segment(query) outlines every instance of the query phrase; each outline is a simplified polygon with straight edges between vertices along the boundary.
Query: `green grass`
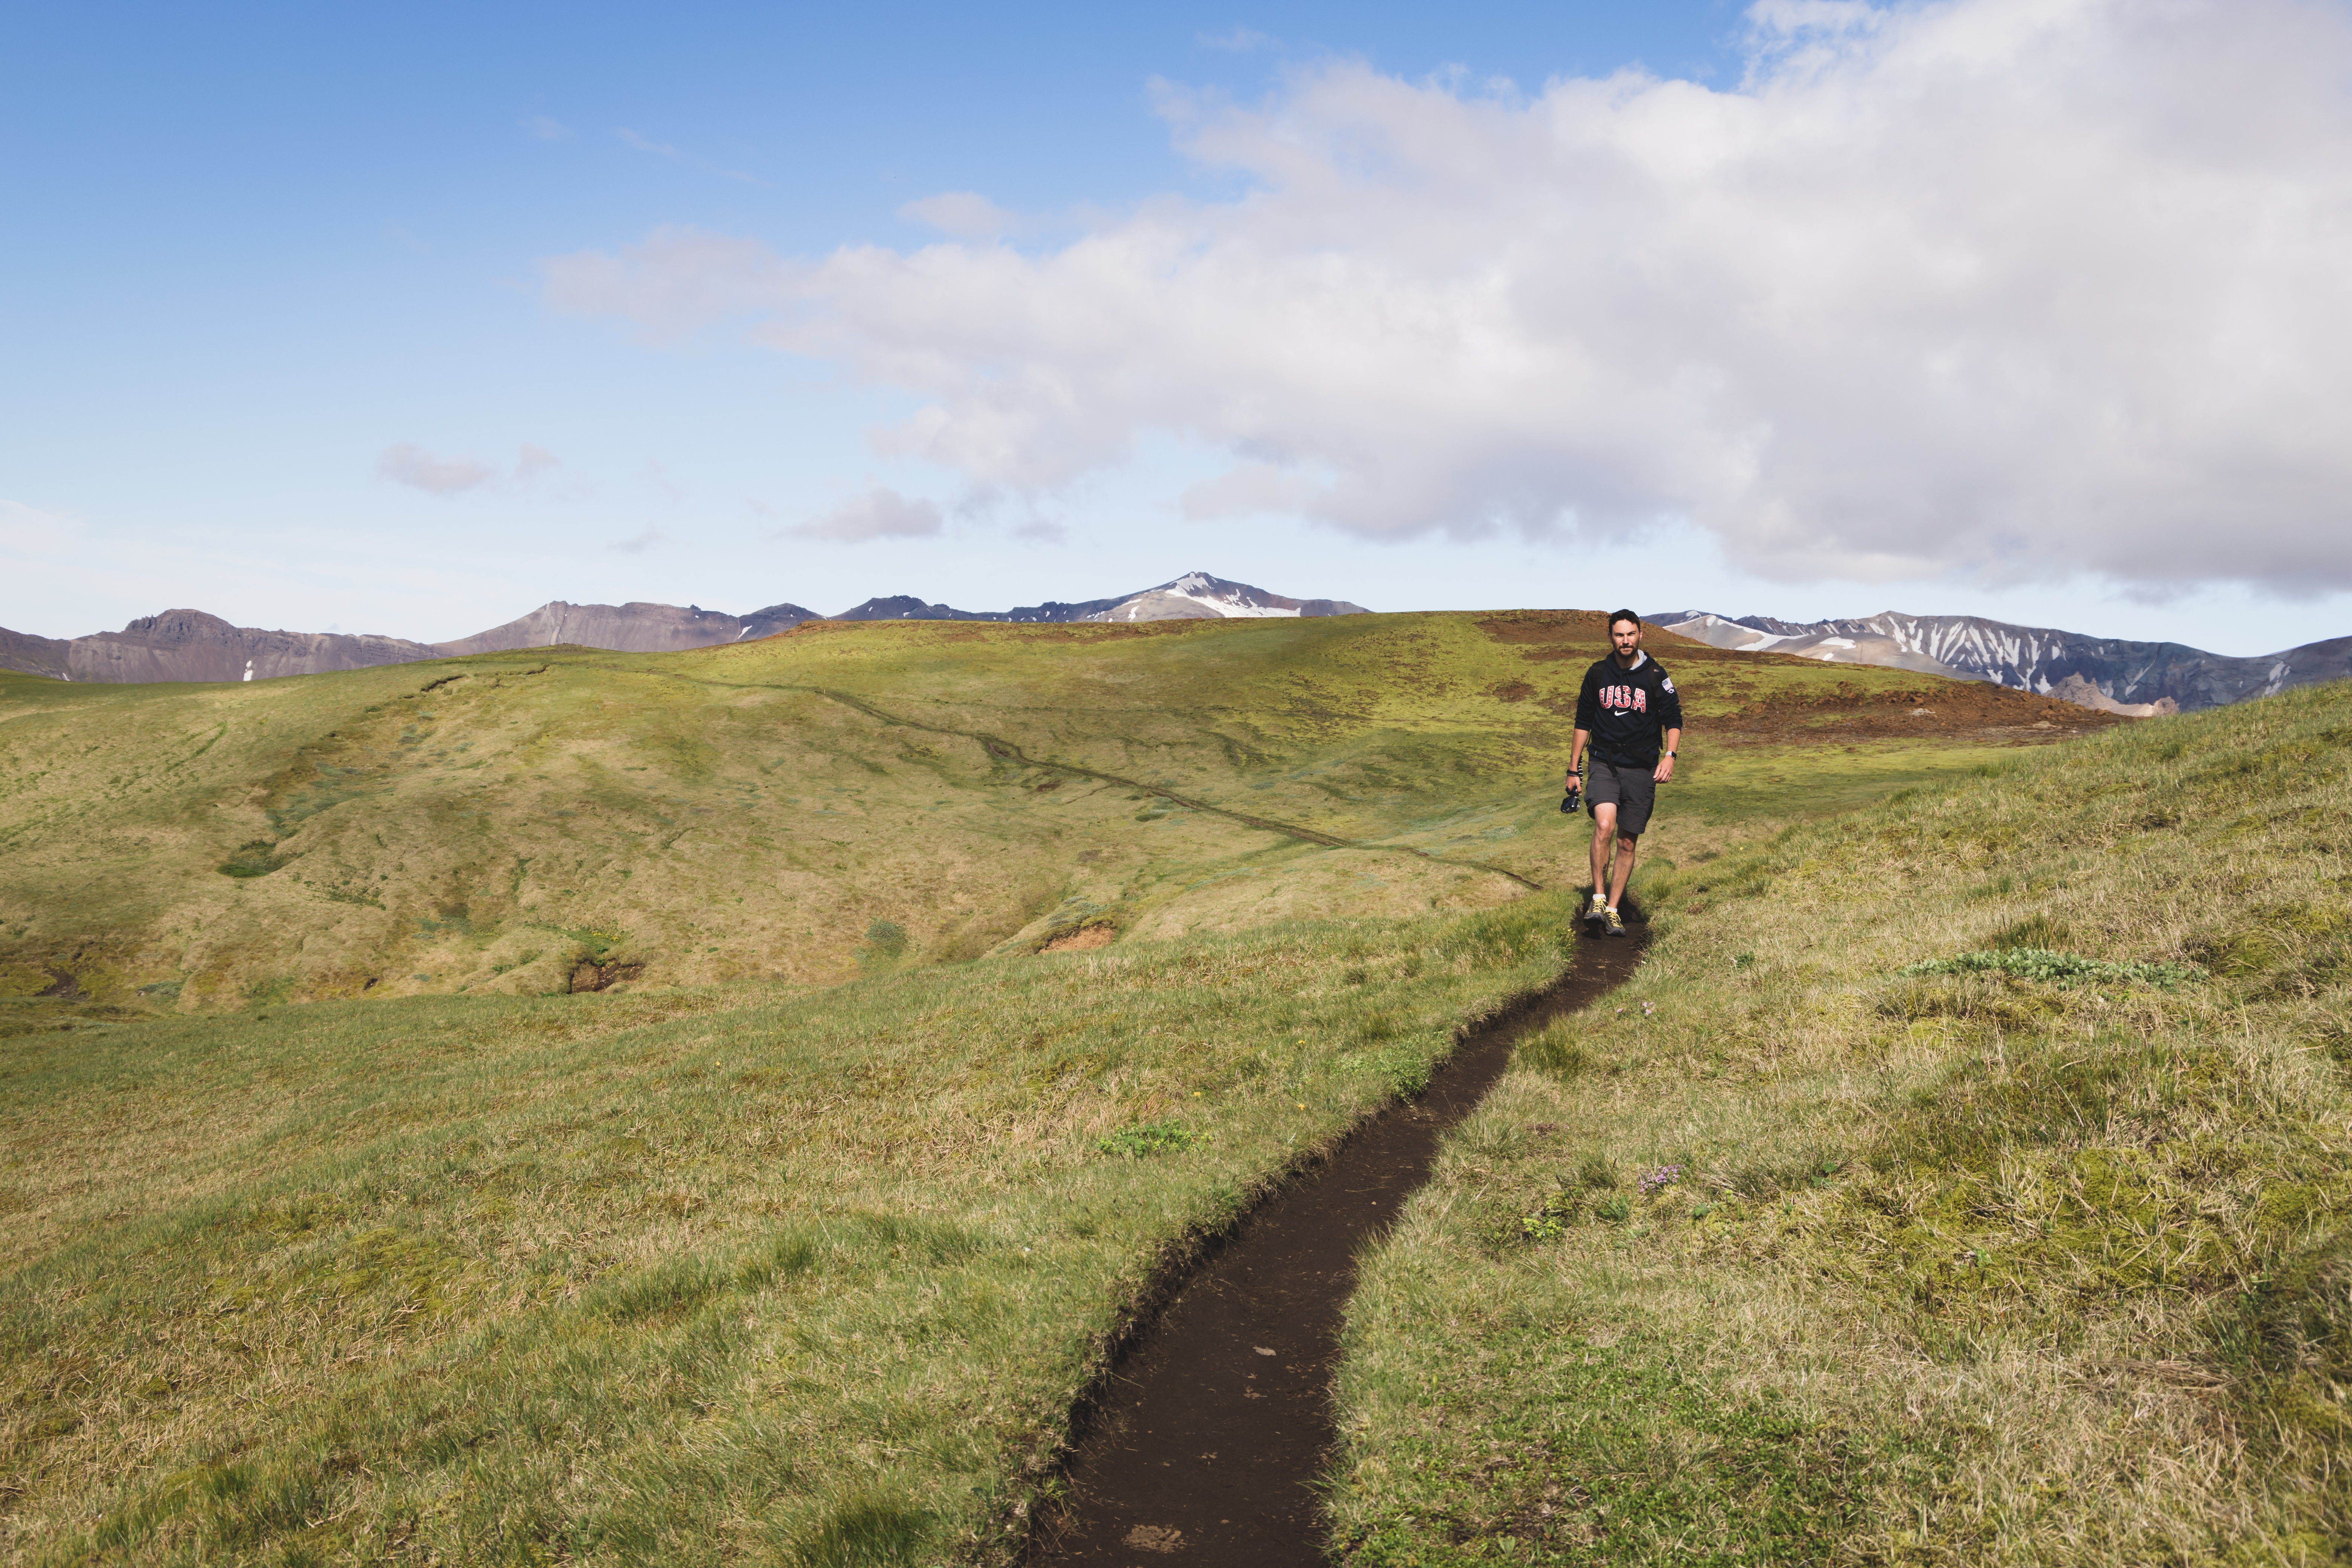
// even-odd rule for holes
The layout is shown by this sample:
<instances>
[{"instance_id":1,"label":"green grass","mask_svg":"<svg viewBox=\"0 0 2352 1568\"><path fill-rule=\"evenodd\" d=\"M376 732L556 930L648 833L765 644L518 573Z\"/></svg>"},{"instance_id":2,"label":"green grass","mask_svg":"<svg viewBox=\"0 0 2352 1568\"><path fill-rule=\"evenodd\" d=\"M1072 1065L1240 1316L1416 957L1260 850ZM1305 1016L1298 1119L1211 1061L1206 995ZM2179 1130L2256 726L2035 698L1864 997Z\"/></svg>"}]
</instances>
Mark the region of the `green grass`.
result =
<instances>
[{"instance_id":1,"label":"green grass","mask_svg":"<svg viewBox=\"0 0 2352 1568\"><path fill-rule=\"evenodd\" d=\"M94 687L0 675L0 997L43 992L67 973L92 1000L194 1012L271 1000L562 992L583 961L621 965L638 986L760 980L827 984L884 969L1022 952L1089 924L1143 940L1335 915L1397 917L1486 907L1583 878L1583 853L1554 811L1576 679L1603 645L1596 616L1398 616L1091 627L920 624L812 628L755 644L658 657L557 648L230 686ZM1676 862L2001 754L1988 742L1836 742L1838 715L1935 681L1692 647L1660 648L1684 679L1694 728L1651 849ZM1767 697L1790 701L1807 727L1778 745L1709 731Z\"/></svg>"},{"instance_id":2,"label":"green grass","mask_svg":"<svg viewBox=\"0 0 2352 1568\"><path fill-rule=\"evenodd\" d=\"M2352 1488L2340 1460L2352 1433L2352 687L2336 685L2025 754L1958 784L1915 791L1652 883L1661 934L1636 978L1605 1005L1527 1040L1502 1086L1451 1141L1396 1234L1372 1254L1350 1315L1342 1392L1348 1447L1331 1490L1340 1554L1360 1564L1759 1563L2336 1563L2352 1541Z\"/></svg>"},{"instance_id":3,"label":"green grass","mask_svg":"<svg viewBox=\"0 0 2352 1568\"><path fill-rule=\"evenodd\" d=\"M1564 962L1561 900L1538 898L1447 921L1288 926L1110 952L898 973L808 996L737 988L634 995L338 1003L16 1036L1 1043L6 1272L0 1279L0 1555L11 1561L995 1561L1009 1555L1080 1390L1156 1266L1217 1227L1291 1163L1423 1075L1462 1020L1553 975Z\"/></svg>"},{"instance_id":4,"label":"green grass","mask_svg":"<svg viewBox=\"0 0 2352 1568\"><path fill-rule=\"evenodd\" d=\"M863 626L684 655L634 658L565 648L230 687L89 687L0 678L0 1557L26 1562L986 1562L1017 1549L1071 1408L1152 1274L1385 1098L1417 1087L1462 1022L1554 975L1588 824L1556 813L1568 705L1601 638L1598 616L1390 616L1114 627ZM2009 693L2005 726L1932 741L1879 732L1929 685L1919 677L1662 647L1685 691L1694 728L1642 873L1680 909L1738 908L1776 876L1779 826L2002 764L2036 700ZM1767 1484L1821 1429L1804 1401L1758 1389L1706 1408L1733 1480L1685 1468L1675 1507L1696 1517ZM1656 1201L1596 1152L1574 1204L1515 1174L1475 1204L1507 1268L1525 1267L1529 1233L1622 1226ZM1630 1411L1674 1386L1712 1399L1700 1369L1651 1364L1634 1334L1586 1381ZM2318 915L2225 934L2194 958L2223 985L2272 971L2279 930L2326 940ZM1924 1018L2014 1005L2012 976L1890 981ZM2297 1295L2249 1306L2244 1355L2313 1331ZM1557 1035L1553 1076L1640 1083L1622 1054ZM1803 1506L1834 1515L1879 1482L1880 1450L1837 1448L1846 1478ZM2004 938L1905 955L2063 945L2010 912ZM1782 959L1763 942L1736 972L1761 985ZM1988 914L2021 904L2008 886L1969 895ZM1060 938L1111 945L1037 957Z\"/></svg>"},{"instance_id":5,"label":"green grass","mask_svg":"<svg viewBox=\"0 0 2352 1568\"><path fill-rule=\"evenodd\" d=\"M2194 964L2175 963L2105 963L2047 949L2017 947L1962 953L1949 958L1921 961L1895 972L1901 976L1979 973L2000 973L2060 985L2107 984L2141 984L2169 987L2204 978L2206 973Z\"/></svg>"}]
</instances>

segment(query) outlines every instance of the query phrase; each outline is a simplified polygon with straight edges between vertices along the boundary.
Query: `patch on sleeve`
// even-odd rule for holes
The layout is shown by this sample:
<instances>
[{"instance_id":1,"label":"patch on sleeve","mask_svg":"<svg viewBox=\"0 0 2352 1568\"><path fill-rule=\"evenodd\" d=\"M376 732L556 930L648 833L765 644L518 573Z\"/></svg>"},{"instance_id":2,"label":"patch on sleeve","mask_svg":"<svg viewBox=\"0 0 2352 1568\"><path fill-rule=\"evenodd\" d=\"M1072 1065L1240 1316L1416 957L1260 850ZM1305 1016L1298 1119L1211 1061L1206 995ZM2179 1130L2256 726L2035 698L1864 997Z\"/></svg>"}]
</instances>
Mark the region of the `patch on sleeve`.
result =
<instances>
[{"instance_id":1,"label":"patch on sleeve","mask_svg":"<svg viewBox=\"0 0 2352 1568\"><path fill-rule=\"evenodd\" d=\"M1675 693L1675 688L1670 677L1663 677L1662 681L1663 689L1669 694Z\"/></svg>"}]
</instances>

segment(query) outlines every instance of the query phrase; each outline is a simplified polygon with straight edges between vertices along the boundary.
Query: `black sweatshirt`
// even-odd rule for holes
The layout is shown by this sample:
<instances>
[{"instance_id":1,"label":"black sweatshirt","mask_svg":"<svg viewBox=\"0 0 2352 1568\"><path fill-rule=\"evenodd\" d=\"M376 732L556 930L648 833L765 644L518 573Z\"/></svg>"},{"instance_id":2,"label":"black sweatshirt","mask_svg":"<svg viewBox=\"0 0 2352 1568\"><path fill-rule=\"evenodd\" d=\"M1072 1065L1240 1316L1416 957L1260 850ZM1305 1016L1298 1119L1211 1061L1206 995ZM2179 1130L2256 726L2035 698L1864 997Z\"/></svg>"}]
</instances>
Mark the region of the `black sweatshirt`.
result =
<instances>
[{"instance_id":1,"label":"black sweatshirt","mask_svg":"<svg viewBox=\"0 0 2352 1568\"><path fill-rule=\"evenodd\" d=\"M1643 653L1633 669L1621 668L1612 657L1601 659L1587 670L1578 701L1574 727L1591 733L1590 757L1622 767L1654 767L1659 758L1664 730L1682 728L1681 709L1673 681L1658 663Z\"/></svg>"}]
</instances>

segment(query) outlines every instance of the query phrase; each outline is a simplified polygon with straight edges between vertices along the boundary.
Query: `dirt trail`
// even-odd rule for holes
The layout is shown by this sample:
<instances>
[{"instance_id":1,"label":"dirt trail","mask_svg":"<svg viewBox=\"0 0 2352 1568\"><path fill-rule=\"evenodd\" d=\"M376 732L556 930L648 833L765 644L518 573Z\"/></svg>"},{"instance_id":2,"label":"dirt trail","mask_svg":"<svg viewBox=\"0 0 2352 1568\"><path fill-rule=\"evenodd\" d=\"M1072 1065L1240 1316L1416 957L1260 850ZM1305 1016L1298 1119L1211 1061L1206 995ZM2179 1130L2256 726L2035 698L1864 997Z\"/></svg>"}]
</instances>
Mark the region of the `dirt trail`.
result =
<instances>
[{"instance_id":1,"label":"dirt trail","mask_svg":"<svg viewBox=\"0 0 2352 1568\"><path fill-rule=\"evenodd\" d=\"M1465 1117L1501 1076L1517 1037L1546 1019L1590 1004L1629 976L1645 942L1639 925L1632 940L1583 939L1571 967L1549 988L1479 1026L1435 1074L1423 1097L1375 1117L1329 1157L1255 1212L1226 1245L1186 1281L1115 1366L1067 1468L1068 1502L1042 1523L1026 1560L1037 1568L1107 1564L1142 1568L1189 1563L1228 1568L1307 1568L1323 1563L1323 1526L1314 1489L1337 1439L1329 1401L1342 1312L1355 1285L1355 1254L1395 1218L1407 1197L1426 1180L1441 1135Z\"/></svg>"}]
</instances>

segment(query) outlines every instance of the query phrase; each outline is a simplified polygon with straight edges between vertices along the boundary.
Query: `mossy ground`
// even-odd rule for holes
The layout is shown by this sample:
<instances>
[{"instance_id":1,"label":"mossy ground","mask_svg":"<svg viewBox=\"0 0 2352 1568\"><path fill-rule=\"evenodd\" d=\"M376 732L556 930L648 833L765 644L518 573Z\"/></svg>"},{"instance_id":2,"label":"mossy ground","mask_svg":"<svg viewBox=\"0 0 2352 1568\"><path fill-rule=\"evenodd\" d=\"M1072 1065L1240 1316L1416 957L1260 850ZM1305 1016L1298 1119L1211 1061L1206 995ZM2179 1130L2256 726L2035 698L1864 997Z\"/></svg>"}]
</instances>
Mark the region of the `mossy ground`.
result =
<instances>
[{"instance_id":1,"label":"mossy ground","mask_svg":"<svg viewBox=\"0 0 2352 1568\"><path fill-rule=\"evenodd\" d=\"M876 969L1025 950L1085 923L1150 938L1328 915L1394 917L1489 906L1583 877L1581 847L1553 810L1576 679L1604 642L1595 616L1424 615L1103 627L893 624L809 627L760 643L657 657L559 648L232 686L98 687L0 676L0 996L73 985L90 999L190 1011L338 996L562 991L583 961L621 965L637 985L761 979L826 984ZM2002 693L2014 726L1835 741L1903 708L1922 678L1723 653L1654 635L1685 679L1693 733L1651 852L1682 861L1793 816L1823 813L1967 766L2033 732L2034 699ZM1740 712L1780 714L1760 731Z\"/></svg>"},{"instance_id":2,"label":"mossy ground","mask_svg":"<svg viewBox=\"0 0 2352 1568\"><path fill-rule=\"evenodd\" d=\"M1608 1006L1527 1041L1511 1075L1452 1142L1399 1230L1368 1262L1343 1378L1349 1448L1332 1494L1341 1554L1357 1563L2330 1563L2352 1554L2352 1496L2341 1458L2352 1429L2352 687L2337 685L2018 756L1975 780L1906 795L1650 884L1659 935L1638 976ZM2041 950L2090 962L1903 974L1927 960Z\"/></svg>"},{"instance_id":3,"label":"mossy ground","mask_svg":"<svg viewBox=\"0 0 2352 1568\"><path fill-rule=\"evenodd\" d=\"M1295 925L1101 952L898 972L811 994L746 985L635 994L336 1002L15 1036L0 1060L0 1556L15 1562L975 1561L1007 1557L1077 1394L1160 1260L1214 1230L1285 1167L1425 1074L1462 1020L1554 975L1565 961L1562 899L1538 897L1451 920Z\"/></svg>"},{"instance_id":4,"label":"mossy ground","mask_svg":"<svg viewBox=\"0 0 2352 1568\"><path fill-rule=\"evenodd\" d=\"M753 646L637 658L566 648L228 688L91 688L0 679L0 1555L28 1561L946 1561L1005 1556L1076 1391L1153 1268L1424 1068L1463 1019L1556 973L1586 825L1555 811L1568 702L1601 636L1597 616L1398 616L1139 627L820 626ZM1697 868L1683 903L1734 900L1776 826L1981 766L2063 730L2023 695L1983 698L1997 723L1906 729L1921 678L1668 647L1688 696L1695 736L1650 844L1651 867ZM2247 1310L2246 1358L2320 1331L2283 1296ZM1762 1455L1810 1409L1758 1396L1724 1431ZM2270 975L2267 938L2250 931L2208 958ZM1033 957L1054 939L1108 932L1111 946Z\"/></svg>"}]
</instances>

